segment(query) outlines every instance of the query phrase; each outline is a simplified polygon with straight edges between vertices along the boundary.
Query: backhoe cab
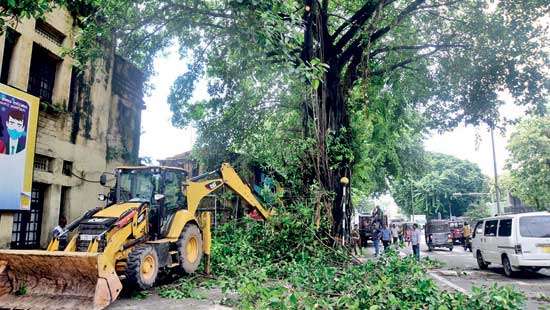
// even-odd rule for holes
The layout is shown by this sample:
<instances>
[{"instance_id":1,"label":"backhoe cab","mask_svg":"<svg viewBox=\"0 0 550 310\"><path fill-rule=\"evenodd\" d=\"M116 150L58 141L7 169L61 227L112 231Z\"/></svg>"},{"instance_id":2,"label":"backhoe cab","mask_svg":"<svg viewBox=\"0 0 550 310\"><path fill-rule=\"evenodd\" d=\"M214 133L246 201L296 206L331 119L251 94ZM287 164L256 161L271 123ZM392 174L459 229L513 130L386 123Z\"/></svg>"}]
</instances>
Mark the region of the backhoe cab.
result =
<instances>
[{"instance_id":1,"label":"backhoe cab","mask_svg":"<svg viewBox=\"0 0 550 310\"><path fill-rule=\"evenodd\" d=\"M114 174L115 178L115 182L114 187L110 189L108 196L100 194L100 200L106 200L107 207L108 206L130 202L140 202L149 204L149 239L155 240L164 236L170 221L177 210L182 209L186 209L186 201L183 190L187 176L187 172L181 168L163 167L122 167L116 169ZM103 174L100 179L100 183L105 187L109 183L107 174Z\"/></svg>"},{"instance_id":2,"label":"backhoe cab","mask_svg":"<svg viewBox=\"0 0 550 310\"><path fill-rule=\"evenodd\" d=\"M10 308L55 308L64 307L78 309L103 309L116 299L122 289L121 279L125 279L126 285L141 289L147 289L153 286L160 271L176 268L187 273L195 273L204 255L206 257L205 266L208 273L211 241L211 212L199 209L200 200L222 186L228 186L248 204L251 217L264 220L271 215L255 197L249 186L245 184L229 164L224 164L215 171L187 180L185 171L178 168L156 167L123 167L115 170L115 184L109 193L107 205L89 211L66 227L61 235L51 241L46 251L32 250L0 250L0 306ZM60 242L63 238L70 240L63 248ZM101 177L100 183L107 184L107 175ZM24 297L17 292L25 291Z\"/></svg>"}]
</instances>

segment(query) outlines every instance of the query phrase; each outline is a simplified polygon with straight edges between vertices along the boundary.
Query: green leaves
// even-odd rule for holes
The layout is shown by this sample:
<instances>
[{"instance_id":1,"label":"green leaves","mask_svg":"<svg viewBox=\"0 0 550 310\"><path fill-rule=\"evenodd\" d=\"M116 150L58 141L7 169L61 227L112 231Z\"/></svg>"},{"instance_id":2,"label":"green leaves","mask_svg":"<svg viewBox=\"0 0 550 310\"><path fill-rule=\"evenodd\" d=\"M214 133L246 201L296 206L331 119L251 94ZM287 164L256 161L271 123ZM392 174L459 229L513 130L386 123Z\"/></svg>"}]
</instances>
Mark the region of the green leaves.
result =
<instances>
[{"instance_id":1,"label":"green leaves","mask_svg":"<svg viewBox=\"0 0 550 310\"><path fill-rule=\"evenodd\" d=\"M550 118L549 116L527 118L520 122L514 129L509 139L507 148L510 153L510 158L506 161L506 166L510 171L510 179L506 185L511 193L518 196L527 204L534 207L539 210L550 210Z\"/></svg>"},{"instance_id":2,"label":"green leaves","mask_svg":"<svg viewBox=\"0 0 550 310\"><path fill-rule=\"evenodd\" d=\"M468 195L468 193L482 193L487 192L487 186L485 178L476 164L447 155L435 153L429 153L426 157L426 167L424 172L395 180L392 184L392 195L400 207L408 213L413 213L413 206L415 214L425 214L429 217L436 217L440 212L444 218L449 216L449 208L454 216L461 216L470 208L477 204L483 196L475 195ZM455 196L454 193L465 193L467 195Z\"/></svg>"},{"instance_id":3,"label":"green leaves","mask_svg":"<svg viewBox=\"0 0 550 310\"><path fill-rule=\"evenodd\" d=\"M212 253L212 266L215 279L205 282L200 277L182 278L179 283L159 288L159 295L168 298L202 298L196 295L199 287L213 286L222 288L230 304L242 309L388 309L521 309L524 298L522 294L508 287L475 288L471 297L458 293L450 293L439 289L432 279L426 275L426 268L437 266L435 261L424 260L420 263L411 256L402 258L392 250L377 260L358 264L352 263L347 253L338 248L330 248L327 243L331 241L318 231L312 228L314 210L304 205L296 204L278 209L278 214L265 223L248 220L226 223L215 232ZM231 299L236 291L238 297Z\"/></svg>"},{"instance_id":4,"label":"green leaves","mask_svg":"<svg viewBox=\"0 0 550 310\"><path fill-rule=\"evenodd\" d=\"M203 299L206 297L199 290L199 285L198 281L194 280L193 278L189 278L185 277L177 281L177 283L163 286L157 288L157 292L160 297L174 299L183 299L188 298L199 299Z\"/></svg>"}]
</instances>

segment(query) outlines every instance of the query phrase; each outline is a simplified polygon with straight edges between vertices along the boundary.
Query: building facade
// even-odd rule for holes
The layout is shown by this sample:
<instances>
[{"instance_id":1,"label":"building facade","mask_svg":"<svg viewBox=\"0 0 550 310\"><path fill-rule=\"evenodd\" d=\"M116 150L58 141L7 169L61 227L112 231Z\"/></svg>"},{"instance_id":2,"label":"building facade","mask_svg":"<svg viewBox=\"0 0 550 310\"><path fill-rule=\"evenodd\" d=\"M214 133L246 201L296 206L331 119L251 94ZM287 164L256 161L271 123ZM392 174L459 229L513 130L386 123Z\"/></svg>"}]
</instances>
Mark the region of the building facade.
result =
<instances>
[{"instance_id":1,"label":"building facade","mask_svg":"<svg viewBox=\"0 0 550 310\"><path fill-rule=\"evenodd\" d=\"M116 166L136 163L139 148L141 112L144 108L143 97L143 74L131 64L115 54L111 48L105 48L104 57L95 61L82 72L73 67L75 61L64 53L74 46L77 27L73 16L65 10L56 9L39 20L32 19L8 20L0 38L0 82L39 97L41 102L38 125L32 195L31 211L5 212L0 213L0 248L41 248L46 247L52 228L56 226L60 217L65 216L69 222L98 205L97 194L108 191L98 183L99 177L104 171L112 171Z\"/></svg>"},{"instance_id":2,"label":"building facade","mask_svg":"<svg viewBox=\"0 0 550 310\"><path fill-rule=\"evenodd\" d=\"M188 177L194 177L204 172L202 168L197 160L193 159L191 151L188 151L183 153L175 155L159 161L161 166L176 167L182 168L188 173Z\"/></svg>"}]
</instances>

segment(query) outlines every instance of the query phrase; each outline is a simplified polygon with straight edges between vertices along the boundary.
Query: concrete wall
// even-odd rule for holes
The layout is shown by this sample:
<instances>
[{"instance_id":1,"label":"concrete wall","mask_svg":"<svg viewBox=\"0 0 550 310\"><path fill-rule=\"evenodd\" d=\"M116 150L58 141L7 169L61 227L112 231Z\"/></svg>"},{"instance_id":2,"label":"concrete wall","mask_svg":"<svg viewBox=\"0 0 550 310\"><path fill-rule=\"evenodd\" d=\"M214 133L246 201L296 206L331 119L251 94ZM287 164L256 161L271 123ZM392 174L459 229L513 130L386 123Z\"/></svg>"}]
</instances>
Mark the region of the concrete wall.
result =
<instances>
[{"instance_id":1,"label":"concrete wall","mask_svg":"<svg viewBox=\"0 0 550 310\"><path fill-rule=\"evenodd\" d=\"M62 189L66 188L66 215L69 222L97 205L97 194L108 190L98 184L99 176L105 171L112 171L116 166L134 163L137 159L139 145L140 115L143 108L142 94L143 78L140 72L123 59L115 55L111 49L106 48L104 57L96 61L70 84L74 60L62 54L62 50L74 47L74 33L73 18L68 12L58 9L46 15L44 21L66 36L61 46L35 29L35 19L25 19L7 24L21 35L14 49L8 79L8 85L27 91L33 43L42 46L59 58L51 103L54 108L41 108L39 119L36 154L50 157L50 171L35 170L33 181L46 185L43 208L40 245L46 247L51 229L59 222ZM13 213L5 212L0 215L0 247L5 248L10 246L13 217ZM65 175L62 170L64 161L72 162L73 167L71 175ZM128 88L120 87L113 91L113 75L116 70L118 84L132 85ZM4 51L5 33L0 38L0 56ZM126 118L120 118L121 104L125 106ZM119 152L115 149L127 149L128 153Z\"/></svg>"}]
</instances>

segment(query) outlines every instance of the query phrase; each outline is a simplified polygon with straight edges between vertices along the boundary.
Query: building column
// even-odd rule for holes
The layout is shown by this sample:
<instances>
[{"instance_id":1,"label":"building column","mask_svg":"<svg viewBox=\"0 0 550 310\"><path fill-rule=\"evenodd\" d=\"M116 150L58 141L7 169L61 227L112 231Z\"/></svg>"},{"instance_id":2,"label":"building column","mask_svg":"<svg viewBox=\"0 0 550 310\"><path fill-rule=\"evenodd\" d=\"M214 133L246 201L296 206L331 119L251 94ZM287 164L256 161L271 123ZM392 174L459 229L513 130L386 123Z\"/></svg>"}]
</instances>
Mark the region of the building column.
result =
<instances>
[{"instance_id":1,"label":"building column","mask_svg":"<svg viewBox=\"0 0 550 310\"><path fill-rule=\"evenodd\" d=\"M14 48L12 59L13 60L11 65L10 70L8 77L8 83L9 85L25 91L27 90L29 75L32 53L33 42L32 38L23 35L19 37L19 38Z\"/></svg>"},{"instance_id":2,"label":"building column","mask_svg":"<svg viewBox=\"0 0 550 310\"><path fill-rule=\"evenodd\" d=\"M0 249L9 249L11 244L12 233L13 221L13 213L8 211L7 211L0 213Z\"/></svg>"},{"instance_id":3,"label":"building column","mask_svg":"<svg viewBox=\"0 0 550 310\"><path fill-rule=\"evenodd\" d=\"M4 30L0 36L0 67L1 69L3 64L3 60L4 50L5 42L6 34L5 36L6 30L5 28Z\"/></svg>"},{"instance_id":4,"label":"building column","mask_svg":"<svg viewBox=\"0 0 550 310\"><path fill-rule=\"evenodd\" d=\"M53 104L59 107L63 107L66 111L68 104L70 89L72 66L72 62L69 58L65 58L58 64L55 77L55 81L52 96L52 104Z\"/></svg>"},{"instance_id":5,"label":"building column","mask_svg":"<svg viewBox=\"0 0 550 310\"><path fill-rule=\"evenodd\" d=\"M49 240L51 236L51 230L58 225L59 213L59 209L61 201L61 185L52 184L48 186L48 188L45 193L42 216L41 228L40 243L41 247L43 248L47 247Z\"/></svg>"}]
</instances>

